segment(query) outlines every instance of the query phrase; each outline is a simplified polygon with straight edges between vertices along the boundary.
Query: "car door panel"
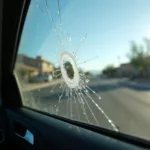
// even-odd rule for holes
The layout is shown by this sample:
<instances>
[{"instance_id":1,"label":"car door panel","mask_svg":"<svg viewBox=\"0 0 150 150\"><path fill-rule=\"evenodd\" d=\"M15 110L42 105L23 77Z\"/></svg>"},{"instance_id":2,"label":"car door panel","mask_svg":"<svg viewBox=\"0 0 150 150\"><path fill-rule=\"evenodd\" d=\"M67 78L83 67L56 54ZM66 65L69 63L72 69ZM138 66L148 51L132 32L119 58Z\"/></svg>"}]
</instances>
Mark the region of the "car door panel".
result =
<instances>
[{"instance_id":1,"label":"car door panel","mask_svg":"<svg viewBox=\"0 0 150 150\"><path fill-rule=\"evenodd\" d=\"M19 148L22 149L39 149L43 150L52 149L58 150L59 149L77 150L84 149L89 149L93 150L100 149L138 149L138 148L132 145L123 143L123 142L110 138L82 128L62 121L53 118L25 108L21 109L15 110L6 110L9 120L11 135L14 142L16 146L19 140ZM34 136L34 143L33 145L31 144L27 141L17 135L16 136L15 126L16 128L16 123L21 125L24 128L29 130Z\"/></svg>"},{"instance_id":2,"label":"car door panel","mask_svg":"<svg viewBox=\"0 0 150 150\"><path fill-rule=\"evenodd\" d=\"M9 133L7 129L8 129L8 121L6 113L4 112L2 108L0 108L0 149L4 149L2 148L6 149L7 148L7 144Z\"/></svg>"},{"instance_id":3,"label":"car door panel","mask_svg":"<svg viewBox=\"0 0 150 150\"><path fill-rule=\"evenodd\" d=\"M31 121L30 123L28 119L23 118L23 116L20 116L14 113L12 113L7 111L7 113L9 120L9 130L11 134L10 135L10 139L13 139L10 144L12 145L10 146L17 147L17 149L27 150L29 149L33 150L31 149L42 149L43 147L42 142L41 142L43 138L42 138L40 134L36 129L37 128L33 127ZM22 137L25 137L25 133L24 130L25 131L26 131L28 130L33 134L34 138L33 144L32 145L29 141ZM22 131L23 129L24 131L23 132ZM21 135L21 132L23 133Z\"/></svg>"}]
</instances>

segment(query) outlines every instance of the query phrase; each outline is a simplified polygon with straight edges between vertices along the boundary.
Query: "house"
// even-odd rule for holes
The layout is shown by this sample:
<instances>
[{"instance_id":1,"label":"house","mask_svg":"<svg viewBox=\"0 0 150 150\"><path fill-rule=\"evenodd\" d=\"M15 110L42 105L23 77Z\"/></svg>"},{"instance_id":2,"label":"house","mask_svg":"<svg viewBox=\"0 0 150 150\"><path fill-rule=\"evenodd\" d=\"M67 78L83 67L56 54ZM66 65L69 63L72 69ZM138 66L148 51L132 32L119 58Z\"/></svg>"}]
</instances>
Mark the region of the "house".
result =
<instances>
[{"instance_id":1,"label":"house","mask_svg":"<svg viewBox=\"0 0 150 150\"><path fill-rule=\"evenodd\" d=\"M16 70L20 70L18 69L22 70L21 69L27 72L28 72L28 76L32 76L43 73L52 73L53 71L53 64L51 62L44 60L43 60L41 56L37 56L36 58L32 58L22 54L18 54L16 62L16 67L15 65Z\"/></svg>"},{"instance_id":2,"label":"house","mask_svg":"<svg viewBox=\"0 0 150 150\"><path fill-rule=\"evenodd\" d=\"M129 63L123 63L125 64L121 64L119 68L118 66L116 73L116 76L121 77L129 77L138 73L138 70L133 66Z\"/></svg>"}]
</instances>

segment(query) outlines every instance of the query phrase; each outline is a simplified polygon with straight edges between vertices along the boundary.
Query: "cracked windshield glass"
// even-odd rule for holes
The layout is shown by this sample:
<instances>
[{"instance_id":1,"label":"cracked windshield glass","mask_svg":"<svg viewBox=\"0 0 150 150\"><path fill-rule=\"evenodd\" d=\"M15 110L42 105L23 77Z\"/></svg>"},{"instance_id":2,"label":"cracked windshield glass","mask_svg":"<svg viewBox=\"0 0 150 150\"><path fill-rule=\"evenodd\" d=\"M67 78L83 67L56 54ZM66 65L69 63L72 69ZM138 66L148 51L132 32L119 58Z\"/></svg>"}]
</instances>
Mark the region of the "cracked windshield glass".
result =
<instances>
[{"instance_id":1,"label":"cracked windshield glass","mask_svg":"<svg viewBox=\"0 0 150 150\"><path fill-rule=\"evenodd\" d=\"M150 50L150 0L58 0L33 0L30 4L23 29L14 71L19 85L22 96L23 105L30 108L81 122L97 126L111 130L115 132L120 132L150 140Z\"/></svg>"}]
</instances>

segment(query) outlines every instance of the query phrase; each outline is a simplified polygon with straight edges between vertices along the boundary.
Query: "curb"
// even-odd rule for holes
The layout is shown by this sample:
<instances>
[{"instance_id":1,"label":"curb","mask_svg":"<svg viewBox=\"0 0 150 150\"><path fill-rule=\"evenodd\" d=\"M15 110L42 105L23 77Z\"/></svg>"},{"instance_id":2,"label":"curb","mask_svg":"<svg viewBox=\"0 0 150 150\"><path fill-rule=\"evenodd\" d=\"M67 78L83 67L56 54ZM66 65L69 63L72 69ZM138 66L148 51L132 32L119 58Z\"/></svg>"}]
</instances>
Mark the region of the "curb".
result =
<instances>
[{"instance_id":1,"label":"curb","mask_svg":"<svg viewBox=\"0 0 150 150\"><path fill-rule=\"evenodd\" d=\"M28 84L30 85L26 85L26 87L21 87L21 91L24 92L26 92L35 90L44 88L55 85L59 83L61 83L61 81L56 81L52 82L43 84L33 85Z\"/></svg>"},{"instance_id":2,"label":"curb","mask_svg":"<svg viewBox=\"0 0 150 150\"><path fill-rule=\"evenodd\" d=\"M117 82L119 83L119 85L131 88L139 90L150 90L150 85L142 84L136 83L136 82L122 81Z\"/></svg>"}]
</instances>

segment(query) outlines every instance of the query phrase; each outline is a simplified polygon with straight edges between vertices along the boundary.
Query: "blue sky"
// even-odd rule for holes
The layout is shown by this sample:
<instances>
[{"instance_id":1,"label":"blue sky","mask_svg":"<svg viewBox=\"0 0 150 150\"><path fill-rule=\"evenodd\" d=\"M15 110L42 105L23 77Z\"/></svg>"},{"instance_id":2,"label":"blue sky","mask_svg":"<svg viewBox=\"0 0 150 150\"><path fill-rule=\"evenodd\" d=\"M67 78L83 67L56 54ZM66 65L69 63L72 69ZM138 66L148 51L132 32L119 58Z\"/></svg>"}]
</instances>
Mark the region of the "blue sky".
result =
<instances>
[{"instance_id":1,"label":"blue sky","mask_svg":"<svg viewBox=\"0 0 150 150\"><path fill-rule=\"evenodd\" d=\"M58 13L57 0L48 0L48 4L52 15L57 28L57 34L63 42L67 48L65 50L66 51L70 52L75 51L79 48L77 55L77 63L93 58L97 56L99 57L81 65L80 67L89 70L100 70L104 67L109 64L113 64L117 66L119 62L117 58L120 57L120 62L123 63L128 61L127 57L126 55L130 48L129 42L133 40L140 42L145 37L150 37L150 10L149 8L150 4L150 0L59 0L60 6L62 27L60 31L60 21ZM19 52L27 55L31 57L37 57L35 56L40 55L45 59L50 61L54 63L59 61L59 51L63 51L64 49L58 48L58 41L55 33L52 26L52 22L49 17L46 13L45 0L35 0L31 2L31 3L25 23L19 48ZM84 42L80 46L81 39L87 33L87 37ZM40 7L44 13L43 13L36 7L37 3ZM70 34L68 42L67 39L66 33Z\"/></svg>"}]
</instances>

